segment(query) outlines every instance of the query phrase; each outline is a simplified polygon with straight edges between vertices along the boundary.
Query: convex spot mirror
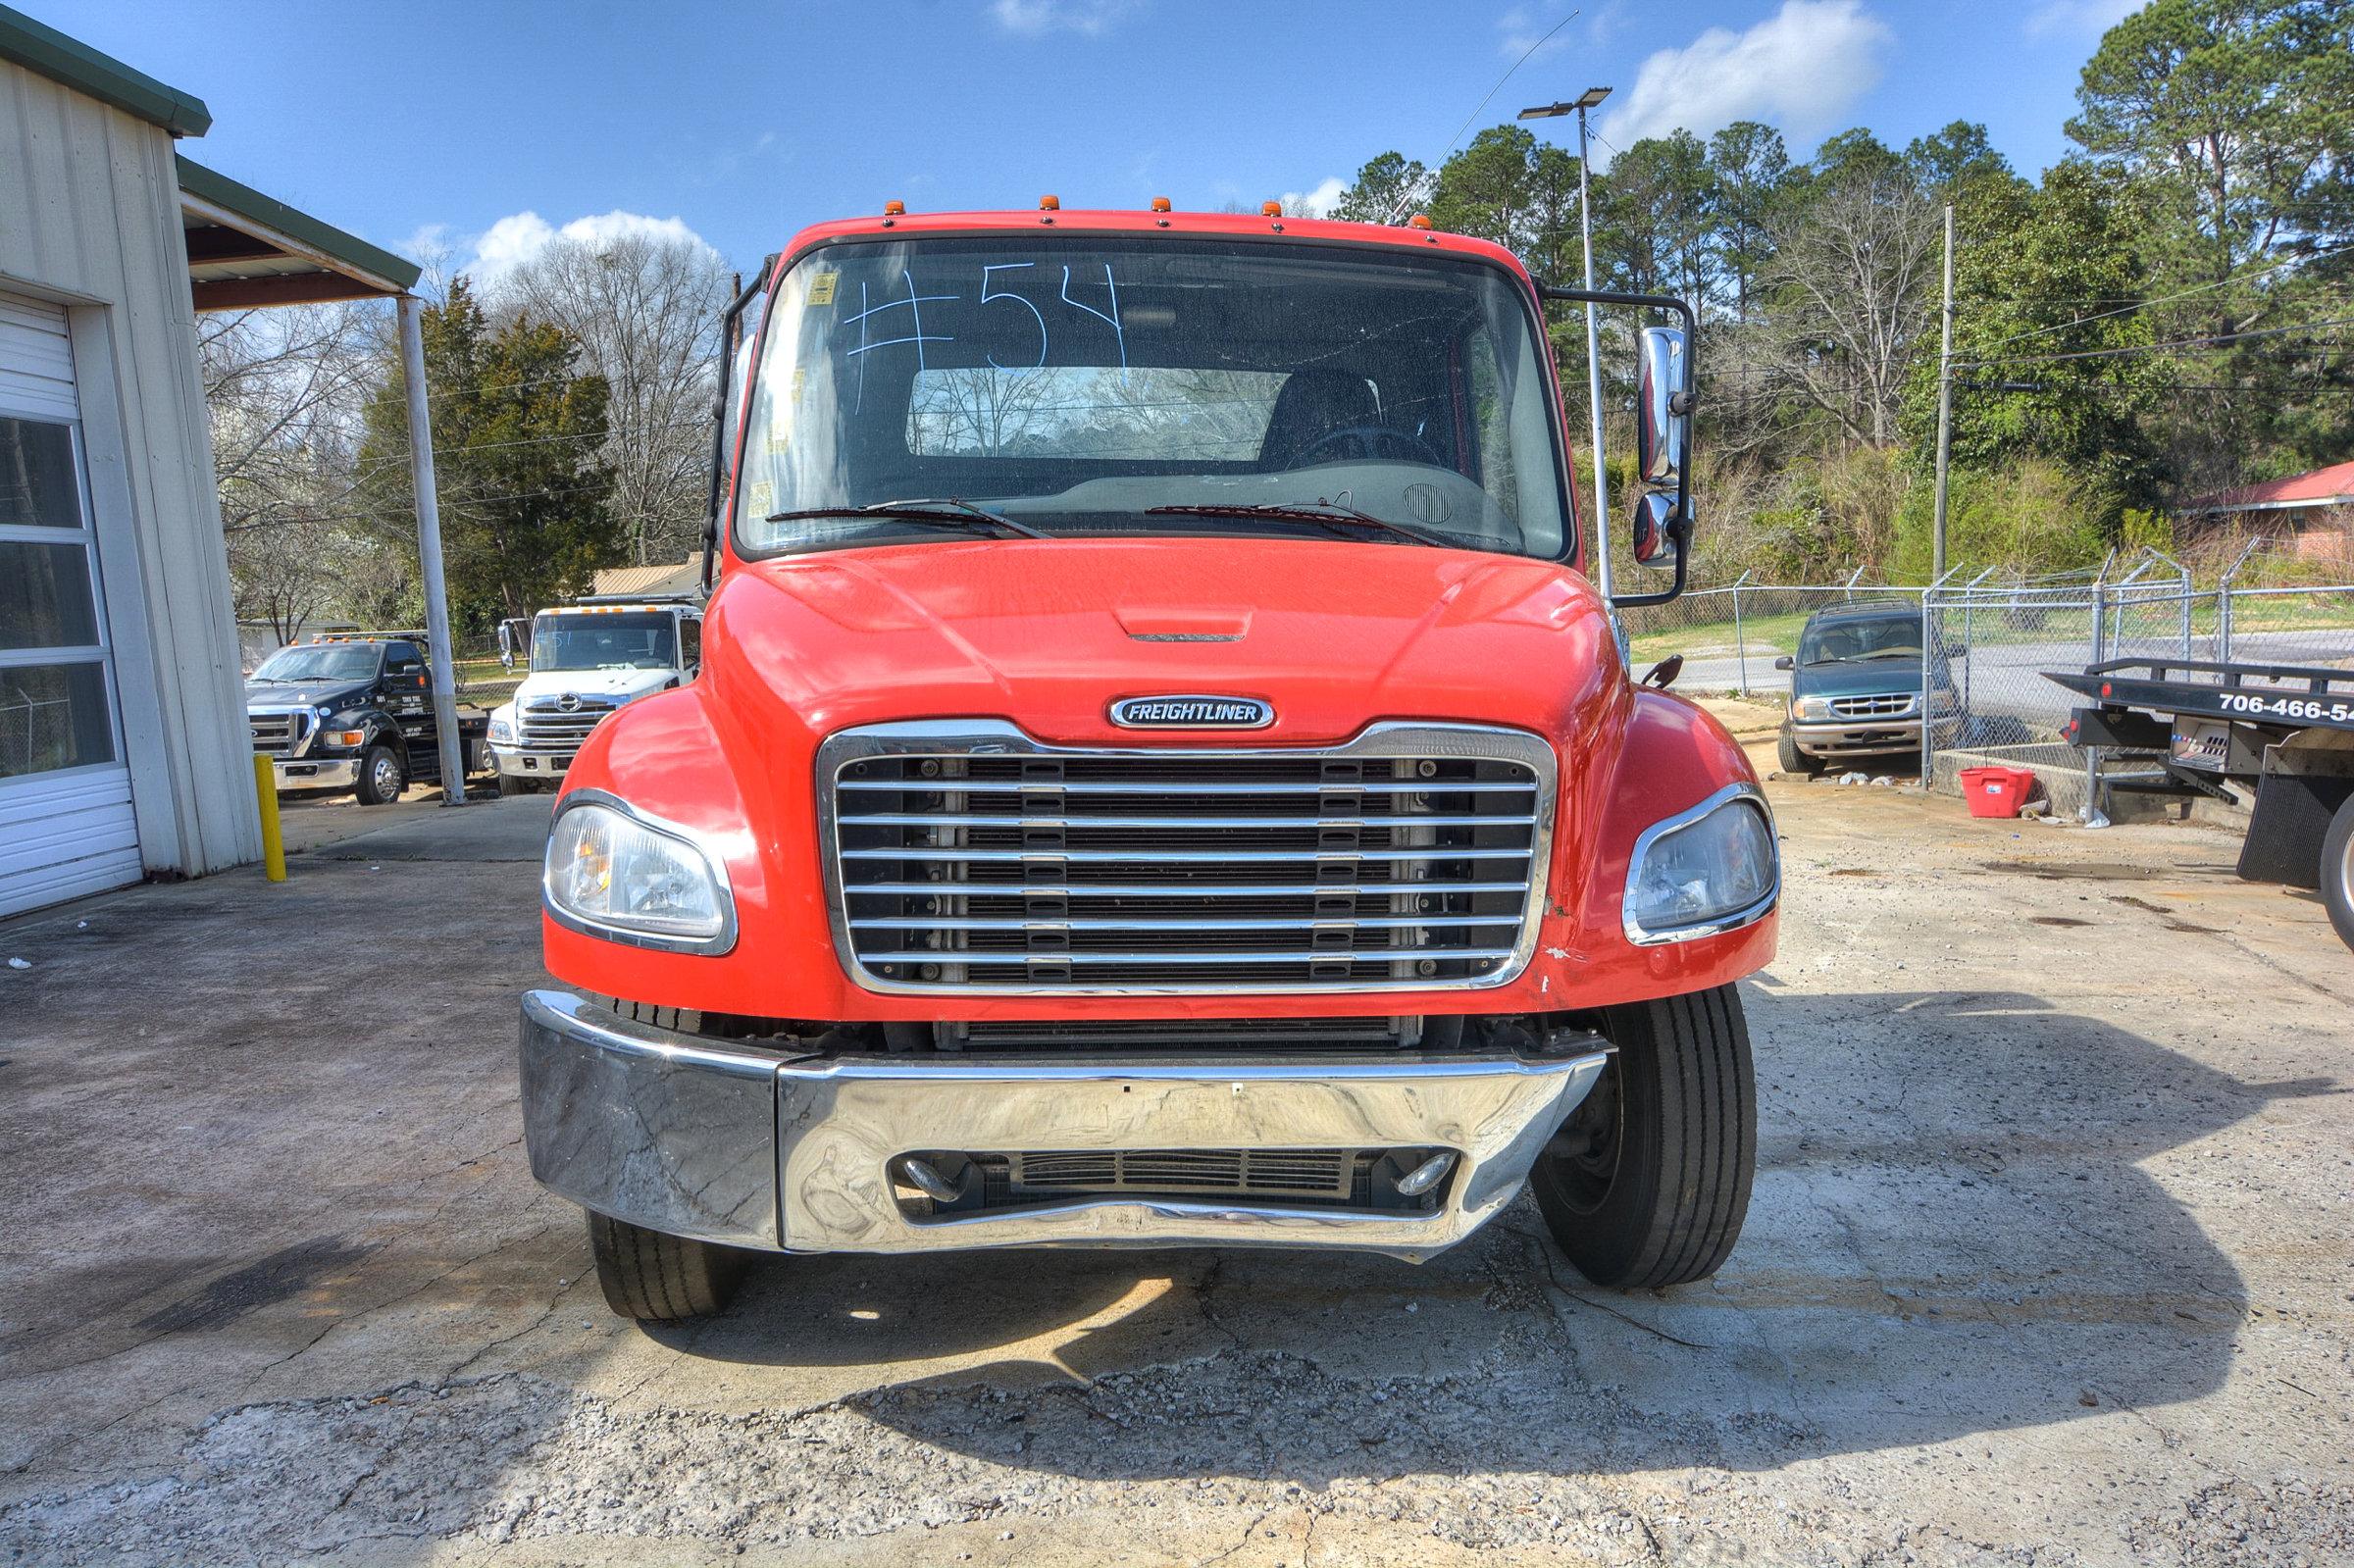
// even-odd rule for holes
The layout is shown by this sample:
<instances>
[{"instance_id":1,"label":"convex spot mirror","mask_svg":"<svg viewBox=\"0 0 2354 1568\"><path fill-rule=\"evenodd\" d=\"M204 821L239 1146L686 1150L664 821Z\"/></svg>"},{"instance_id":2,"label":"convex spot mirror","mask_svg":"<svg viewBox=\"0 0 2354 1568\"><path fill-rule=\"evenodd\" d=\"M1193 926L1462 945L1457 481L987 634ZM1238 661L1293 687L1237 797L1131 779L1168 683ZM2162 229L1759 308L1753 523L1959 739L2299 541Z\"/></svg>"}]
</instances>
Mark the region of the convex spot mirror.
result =
<instances>
[{"instance_id":1,"label":"convex spot mirror","mask_svg":"<svg viewBox=\"0 0 2354 1568\"><path fill-rule=\"evenodd\" d=\"M1670 492L1639 492L1634 499L1631 540L1631 553L1636 561L1644 565L1672 564L1672 526L1676 510L1676 496Z\"/></svg>"}]
</instances>

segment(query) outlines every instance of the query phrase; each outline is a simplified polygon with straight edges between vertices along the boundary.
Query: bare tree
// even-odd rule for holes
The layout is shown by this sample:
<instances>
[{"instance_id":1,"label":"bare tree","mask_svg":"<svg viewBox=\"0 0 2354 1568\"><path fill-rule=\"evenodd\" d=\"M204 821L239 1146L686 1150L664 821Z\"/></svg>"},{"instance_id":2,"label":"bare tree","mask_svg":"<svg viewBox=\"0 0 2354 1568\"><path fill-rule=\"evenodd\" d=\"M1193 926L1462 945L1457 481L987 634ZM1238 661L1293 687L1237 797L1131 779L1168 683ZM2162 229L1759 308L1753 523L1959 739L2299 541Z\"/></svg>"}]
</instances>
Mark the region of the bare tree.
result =
<instances>
[{"instance_id":1,"label":"bare tree","mask_svg":"<svg viewBox=\"0 0 2354 1568\"><path fill-rule=\"evenodd\" d=\"M236 611L239 619L267 623L280 640L290 640L323 613L336 606L345 565L372 546L352 528L360 410L382 367L379 326L362 306L328 304L203 316L199 323L199 345Z\"/></svg>"},{"instance_id":2,"label":"bare tree","mask_svg":"<svg viewBox=\"0 0 2354 1568\"><path fill-rule=\"evenodd\" d=\"M565 329L587 348L583 370L603 376L610 385L609 433L602 455L617 477L610 507L625 523L631 558L639 565L685 558L699 544L706 503L718 319L730 296L731 278L718 252L690 235L640 231L588 238L559 235L488 290L496 307L522 310Z\"/></svg>"},{"instance_id":3,"label":"bare tree","mask_svg":"<svg viewBox=\"0 0 2354 1568\"><path fill-rule=\"evenodd\" d=\"M1938 221L1928 201L1910 183L1887 176L1841 180L1771 230L1775 253L1766 273L1767 307L1759 344L1773 380L1834 420L1848 442L1879 448L1896 442L1903 382L1932 312L1937 281Z\"/></svg>"}]
</instances>

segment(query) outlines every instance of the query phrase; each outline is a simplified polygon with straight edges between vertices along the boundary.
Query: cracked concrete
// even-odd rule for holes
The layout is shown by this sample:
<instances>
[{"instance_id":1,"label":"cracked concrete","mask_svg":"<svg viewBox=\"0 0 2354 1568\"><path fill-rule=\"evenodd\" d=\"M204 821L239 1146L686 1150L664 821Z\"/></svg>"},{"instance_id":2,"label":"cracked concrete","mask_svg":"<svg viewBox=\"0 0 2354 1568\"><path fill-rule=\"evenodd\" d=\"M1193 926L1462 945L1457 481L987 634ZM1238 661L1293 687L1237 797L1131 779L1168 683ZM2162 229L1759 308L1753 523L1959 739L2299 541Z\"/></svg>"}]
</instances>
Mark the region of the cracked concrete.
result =
<instances>
[{"instance_id":1,"label":"cracked concrete","mask_svg":"<svg viewBox=\"0 0 2354 1568\"><path fill-rule=\"evenodd\" d=\"M1237 1251L775 1260L719 1320L646 1334L605 1313L576 1212L531 1186L516 1134L512 997L539 978L529 847L544 802L470 806L463 835L429 808L299 856L283 887L244 875L132 892L0 927L0 944L35 965L0 978L0 1159L11 1214L0 1269L0 1548L22 1563L622 1564L1468 1563L2326 1564L2354 1558L2354 966L2312 899L2232 880L2230 840L2205 830L2145 825L2097 835L1971 821L1907 792L1773 784L1790 874L1782 958L1747 989L1760 1072L1762 1165L1748 1234L1716 1280L1670 1292L1611 1295L1565 1268L1525 1203L1430 1265Z\"/></svg>"}]
</instances>

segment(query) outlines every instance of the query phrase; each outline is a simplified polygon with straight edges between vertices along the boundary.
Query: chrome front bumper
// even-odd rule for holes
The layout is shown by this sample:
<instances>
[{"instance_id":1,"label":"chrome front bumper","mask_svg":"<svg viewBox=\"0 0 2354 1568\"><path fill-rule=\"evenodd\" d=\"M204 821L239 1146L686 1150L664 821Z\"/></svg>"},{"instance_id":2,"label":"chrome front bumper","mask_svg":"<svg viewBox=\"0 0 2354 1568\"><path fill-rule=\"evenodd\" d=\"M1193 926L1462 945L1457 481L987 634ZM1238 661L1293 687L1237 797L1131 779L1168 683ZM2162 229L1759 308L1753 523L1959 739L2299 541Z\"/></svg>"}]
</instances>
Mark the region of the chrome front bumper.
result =
<instances>
[{"instance_id":1,"label":"chrome front bumper","mask_svg":"<svg viewBox=\"0 0 2354 1568\"><path fill-rule=\"evenodd\" d=\"M1323 1247L1377 1251L1418 1261L1466 1237L1517 1195L1540 1149L1602 1073L1608 1051L1557 1058L1471 1058L1404 1054L1395 1058L814 1057L711 1042L626 1020L567 992L539 989L524 996L521 1037L522 1097L529 1157L537 1181L581 1205L647 1229L739 1246L798 1252L893 1252L1039 1245ZM1439 1146L1459 1156L1437 1208L1411 1213L1252 1202L1096 1197L964 1215L916 1219L901 1208L888 1165L899 1155L926 1150L1269 1148Z\"/></svg>"},{"instance_id":2,"label":"chrome front bumper","mask_svg":"<svg viewBox=\"0 0 2354 1568\"><path fill-rule=\"evenodd\" d=\"M359 781L359 759L355 755L321 759L279 759L274 761L274 771L278 787L285 790L330 788L344 789L356 787Z\"/></svg>"},{"instance_id":3,"label":"chrome front bumper","mask_svg":"<svg viewBox=\"0 0 2354 1568\"><path fill-rule=\"evenodd\" d=\"M1918 718L1792 723L1792 734L1800 750L1810 755L1828 757L1893 754L1919 751L1921 744L1921 721Z\"/></svg>"},{"instance_id":4,"label":"chrome front bumper","mask_svg":"<svg viewBox=\"0 0 2354 1568\"><path fill-rule=\"evenodd\" d=\"M564 777L578 750L522 749L489 745L494 771L501 775L531 779L552 779Z\"/></svg>"}]
</instances>

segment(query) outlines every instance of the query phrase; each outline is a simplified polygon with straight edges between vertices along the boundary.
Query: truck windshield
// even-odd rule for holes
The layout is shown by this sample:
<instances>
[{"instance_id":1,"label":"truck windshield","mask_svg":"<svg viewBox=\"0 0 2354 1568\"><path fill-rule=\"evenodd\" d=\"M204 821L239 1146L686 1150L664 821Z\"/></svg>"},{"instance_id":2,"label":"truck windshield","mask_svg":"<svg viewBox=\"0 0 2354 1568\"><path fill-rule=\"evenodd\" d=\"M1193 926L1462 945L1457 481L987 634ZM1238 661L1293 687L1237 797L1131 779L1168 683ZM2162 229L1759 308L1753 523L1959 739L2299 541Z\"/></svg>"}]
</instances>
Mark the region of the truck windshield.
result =
<instances>
[{"instance_id":1,"label":"truck windshield","mask_svg":"<svg viewBox=\"0 0 2354 1568\"><path fill-rule=\"evenodd\" d=\"M828 246L801 258L779 285L747 418L734 510L737 546L750 557L845 544L958 538L947 530L847 514L896 499L955 497L1049 533L1275 532L1329 539L1315 520L1219 510L1335 503L1462 547L1557 558L1572 539L1554 399L1532 302L1503 268L1440 254L1168 236L1161 238L944 237Z\"/></svg>"},{"instance_id":2,"label":"truck windshield","mask_svg":"<svg viewBox=\"0 0 2354 1568\"><path fill-rule=\"evenodd\" d=\"M530 663L534 672L613 669L668 669L676 667L676 640L673 616L643 612L541 616L535 625Z\"/></svg>"},{"instance_id":3,"label":"truck windshield","mask_svg":"<svg viewBox=\"0 0 2354 1568\"><path fill-rule=\"evenodd\" d=\"M1837 622L1808 627L1802 637L1798 662L1804 665L1919 657L1921 651L1920 623L1916 615L1869 620Z\"/></svg>"},{"instance_id":4,"label":"truck windshield","mask_svg":"<svg viewBox=\"0 0 2354 1568\"><path fill-rule=\"evenodd\" d=\"M312 644L287 646L271 655L251 674L250 681L267 683L287 683L371 679L377 672L381 651L376 644Z\"/></svg>"}]
</instances>

